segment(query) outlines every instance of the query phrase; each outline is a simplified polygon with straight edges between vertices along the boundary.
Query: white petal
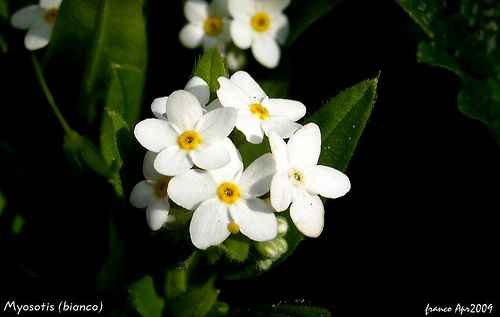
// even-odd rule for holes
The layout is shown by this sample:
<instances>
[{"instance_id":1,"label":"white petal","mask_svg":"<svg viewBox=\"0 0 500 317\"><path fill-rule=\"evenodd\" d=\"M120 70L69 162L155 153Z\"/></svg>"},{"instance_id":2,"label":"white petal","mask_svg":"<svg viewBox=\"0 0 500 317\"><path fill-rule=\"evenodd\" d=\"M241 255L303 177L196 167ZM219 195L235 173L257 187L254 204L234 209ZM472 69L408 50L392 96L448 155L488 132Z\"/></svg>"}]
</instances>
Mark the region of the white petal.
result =
<instances>
[{"instance_id":1,"label":"white petal","mask_svg":"<svg viewBox=\"0 0 500 317\"><path fill-rule=\"evenodd\" d=\"M49 42L53 27L53 26L44 21L36 21L29 29L25 37L25 47L29 50L36 50L45 47Z\"/></svg>"},{"instance_id":2,"label":"white petal","mask_svg":"<svg viewBox=\"0 0 500 317\"><path fill-rule=\"evenodd\" d=\"M262 143L264 134L261 125L261 121L250 114L242 113L244 111L240 111L237 117L236 126L246 137L247 141L253 144L258 144Z\"/></svg>"},{"instance_id":3,"label":"white petal","mask_svg":"<svg viewBox=\"0 0 500 317\"><path fill-rule=\"evenodd\" d=\"M149 205L146 211L146 216L147 222L151 230L156 231L160 229L167 222L168 218L169 210L170 206L168 200L169 199L155 199L153 203Z\"/></svg>"},{"instance_id":4,"label":"white petal","mask_svg":"<svg viewBox=\"0 0 500 317\"><path fill-rule=\"evenodd\" d=\"M156 180L160 178L161 176L154 168L154 162L156 158L158 153L147 151L144 158L143 163L143 174L146 180Z\"/></svg>"},{"instance_id":5,"label":"white petal","mask_svg":"<svg viewBox=\"0 0 500 317\"><path fill-rule=\"evenodd\" d=\"M168 195L170 199L180 206L189 210L194 210L204 201L211 198L214 198L216 194L216 184L208 173L200 170L192 169L183 174L176 176L169 181L168 190Z\"/></svg>"},{"instance_id":6,"label":"white petal","mask_svg":"<svg viewBox=\"0 0 500 317\"><path fill-rule=\"evenodd\" d=\"M250 48L251 44L252 44L253 32L249 23L244 22L239 20L233 20L230 25L230 34L233 41L235 45L241 49L246 49Z\"/></svg>"},{"instance_id":7,"label":"white petal","mask_svg":"<svg viewBox=\"0 0 500 317\"><path fill-rule=\"evenodd\" d=\"M275 15L280 14L283 10L289 6L290 2L290 0L264 0L266 1L261 1L255 2L258 4L257 9L263 11L268 12L273 15Z\"/></svg>"},{"instance_id":8,"label":"white petal","mask_svg":"<svg viewBox=\"0 0 500 317\"><path fill-rule=\"evenodd\" d=\"M231 133L234 128L236 122L237 114L237 110L233 108L220 108L206 113L200 120L196 126L196 130L201 134L204 142L211 143L216 142L226 137Z\"/></svg>"},{"instance_id":9,"label":"white petal","mask_svg":"<svg viewBox=\"0 0 500 317\"><path fill-rule=\"evenodd\" d=\"M229 13L234 17L232 18L239 19L247 20L249 21L256 11L256 9L255 0L228 0L228 7Z\"/></svg>"},{"instance_id":10,"label":"white petal","mask_svg":"<svg viewBox=\"0 0 500 317\"><path fill-rule=\"evenodd\" d=\"M289 167L288 153L287 146L282 137L274 132L270 132L268 135L271 151L273 155L275 162L277 171L281 171L285 170L288 171Z\"/></svg>"},{"instance_id":11,"label":"white petal","mask_svg":"<svg viewBox=\"0 0 500 317\"><path fill-rule=\"evenodd\" d=\"M273 68L277 67L280 59L280 49L275 39L268 35L261 35L256 37L252 43L252 52L256 60L262 65L268 68Z\"/></svg>"},{"instance_id":12,"label":"white petal","mask_svg":"<svg viewBox=\"0 0 500 317\"><path fill-rule=\"evenodd\" d=\"M281 14L280 14L273 17L272 18L271 28L269 31L270 36L275 39L281 44L285 44L289 33L289 24L288 19L285 15Z\"/></svg>"},{"instance_id":13,"label":"white petal","mask_svg":"<svg viewBox=\"0 0 500 317\"><path fill-rule=\"evenodd\" d=\"M207 112L214 110L218 108L222 108L223 107L218 98L208 104L205 108Z\"/></svg>"},{"instance_id":14,"label":"white petal","mask_svg":"<svg viewBox=\"0 0 500 317\"><path fill-rule=\"evenodd\" d=\"M200 168L207 170L217 169L223 167L230 162L230 156L222 140L211 144L207 144L203 143L197 149L190 152L191 158L194 164Z\"/></svg>"},{"instance_id":15,"label":"white petal","mask_svg":"<svg viewBox=\"0 0 500 317\"><path fill-rule=\"evenodd\" d=\"M275 174L272 179L271 184L270 194L271 202L272 206L278 211L283 211L289 208L292 198L292 193L293 188L289 180L288 172L284 171Z\"/></svg>"},{"instance_id":16,"label":"white petal","mask_svg":"<svg viewBox=\"0 0 500 317\"><path fill-rule=\"evenodd\" d=\"M333 168L321 165L317 165L304 171L304 175L306 184L305 184L308 191L314 194L318 194L324 197L333 199L344 196L350 189L351 185L348 177L343 173Z\"/></svg>"},{"instance_id":17,"label":"white petal","mask_svg":"<svg viewBox=\"0 0 500 317\"><path fill-rule=\"evenodd\" d=\"M189 80L184 89L190 92L196 97L197 97L201 105L204 106L208 104L210 96L210 92L209 87L205 80L197 76L196 75Z\"/></svg>"},{"instance_id":18,"label":"white petal","mask_svg":"<svg viewBox=\"0 0 500 317\"><path fill-rule=\"evenodd\" d=\"M243 71L238 71L231 76L230 80L235 84L248 96L252 98L257 100L261 100L267 97L265 93L260 86L247 72Z\"/></svg>"},{"instance_id":19,"label":"white petal","mask_svg":"<svg viewBox=\"0 0 500 317\"><path fill-rule=\"evenodd\" d=\"M167 148L161 151L157 156L154 162L154 168L161 174L169 176L173 176L181 174L187 171L192 168L193 164L191 160L188 155L188 153L182 150L176 145Z\"/></svg>"},{"instance_id":20,"label":"white petal","mask_svg":"<svg viewBox=\"0 0 500 317\"><path fill-rule=\"evenodd\" d=\"M217 184L227 181L234 181L238 180L240 176L243 169L243 165L240 153L229 138L225 138L222 142L230 156L230 160L228 164L218 169L214 169L209 171L210 174Z\"/></svg>"},{"instance_id":21,"label":"white petal","mask_svg":"<svg viewBox=\"0 0 500 317\"><path fill-rule=\"evenodd\" d=\"M216 199L211 199L204 202L198 207L194 213L191 221L189 230L192 242L198 249L205 249L211 246L219 245L221 243L230 235L228 228L229 221L230 223L227 207L221 203Z\"/></svg>"},{"instance_id":22,"label":"white petal","mask_svg":"<svg viewBox=\"0 0 500 317\"><path fill-rule=\"evenodd\" d=\"M313 123L309 123L300 129L292 136L288 142L288 157L292 166L301 168L310 167L317 165L321 149L321 135L319 127Z\"/></svg>"},{"instance_id":23,"label":"white petal","mask_svg":"<svg viewBox=\"0 0 500 317\"><path fill-rule=\"evenodd\" d=\"M183 90L179 90L172 93L168 98L166 107L167 115L168 120L172 123L178 128L182 131L193 130L197 122L201 119L203 112L200 103L196 97L192 93Z\"/></svg>"},{"instance_id":24,"label":"white petal","mask_svg":"<svg viewBox=\"0 0 500 317\"><path fill-rule=\"evenodd\" d=\"M241 199L235 204L230 207L231 218L239 225L241 233L255 241L266 241L274 239L277 235L277 221L271 206L263 200L256 198L245 200Z\"/></svg>"},{"instance_id":25,"label":"white petal","mask_svg":"<svg viewBox=\"0 0 500 317\"><path fill-rule=\"evenodd\" d=\"M154 197L154 190L152 185L148 181L143 180L135 185L130 195L130 202L134 207L139 208L145 208L153 201Z\"/></svg>"},{"instance_id":26,"label":"white petal","mask_svg":"<svg viewBox=\"0 0 500 317\"><path fill-rule=\"evenodd\" d=\"M303 117L306 113L306 108L304 104L298 101L291 100L287 99L277 99L271 98L263 101L262 105L267 108L271 116L280 116L285 117L293 121L297 121Z\"/></svg>"},{"instance_id":27,"label":"white petal","mask_svg":"<svg viewBox=\"0 0 500 317\"><path fill-rule=\"evenodd\" d=\"M272 154L268 153L261 156L251 163L248 167L243 173L239 183L242 192L251 197L258 197L263 195L269 192L271 180L275 171L275 165L274 160Z\"/></svg>"},{"instance_id":28,"label":"white petal","mask_svg":"<svg viewBox=\"0 0 500 317\"><path fill-rule=\"evenodd\" d=\"M40 0L40 7L46 10L57 9L59 8L62 2L62 0Z\"/></svg>"},{"instance_id":29,"label":"white petal","mask_svg":"<svg viewBox=\"0 0 500 317\"><path fill-rule=\"evenodd\" d=\"M303 190L296 190L293 195L293 201L290 210L290 215L297 229L305 235L309 237L318 237L322 232L324 224L324 208L321 199L316 195L312 195Z\"/></svg>"},{"instance_id":30,"label":"white petal","mask_svg":"<svg viewBox=\"0 0 500 317\"><path fill-rule=\"evenodd\" d=\"M247 95L237 86L233 82L228 79L223 77L219 77L218 81L220 85L219 89L217 91L217 95L221 104L225 107L229 107L241 109L248 109L249 105L252 103L252 99Z\"/></svg>"},{"instance_id":31,"label":"white petal","mask_svg":"<svg viewBox=\"0 0 500 317\"><path fill-rule=\"evenodd\" d=\"M166 120L156 119L147 119L140 122L135 126L134 130L134 134L139 143L148 150L154 152L159 152L168 147L176 144L178 135L177 133Z\"/></svg>"},{"instance_id":32,"label":"white petal","mask_svg":"<svg viewBox=\"0 0 500 317\"><path fill-rule=\"evenodd\" d=\"M201 45L204 36L204 32L202 27L197 25L191 24L186 24L181 30L179 34L179 39L182 44L183 45L188 48L195 48Z\"/></svg>"},{"instance_id":33,"label":"white petal","mask_svg":"<svg viewBox=\"0 0 500 317\"><path fill-rule=\"evenodd\" d=\"M13 14L11 18L11 23L13 27L20 29L28 29L35 21L39 20L43 12L38 5L31 5L21 9Z\"/></svg>"},{"instance_id":34,"label":"white petal","mask_svg":"<svg viewBox=\"0 0 500 317\"><path fill-rule=\"evenodd\" d=\"M197 24L202 24L204 20L208 17L208 5L206 1L200 0L188 0L185 4L184 9L184 13L187 20L192 23Z\"/></svg>"},{"instance_id":35,"label":"white petal","mask_svg":"<svg viewBox=\"0 0 500 317\"><path fill-rule=\"evenodd\" d=\"M271 118L262 122L262 128L267 136L271 131L277 133L280 137L284 138L288 138L292 136L292 134L303 126L287 118L283 117L271 117Z\"/></svg>"},{"instance_id":36,"label":"white petal","mask_svg":"<svg viewBox=\"0 0 500 317\"><path fill-rule=\"evenodd\" d=\"M165 119L166 117L166 103L168 99L168 97L161 97L159 98L155 98L152 103L151 106L151 110L154 115L158 118L161 119Z\"/></svg>"}]
</instances>

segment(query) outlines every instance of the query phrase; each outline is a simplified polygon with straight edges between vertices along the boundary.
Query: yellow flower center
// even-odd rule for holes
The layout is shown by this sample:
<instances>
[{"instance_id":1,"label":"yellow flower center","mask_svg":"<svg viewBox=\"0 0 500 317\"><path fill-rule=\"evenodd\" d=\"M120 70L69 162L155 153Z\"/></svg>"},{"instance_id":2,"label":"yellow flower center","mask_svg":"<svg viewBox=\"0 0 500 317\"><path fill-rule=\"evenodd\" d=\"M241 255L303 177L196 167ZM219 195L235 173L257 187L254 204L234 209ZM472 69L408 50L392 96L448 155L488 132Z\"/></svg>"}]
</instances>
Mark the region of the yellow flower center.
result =
<instances>
[{"instance_id":1,"label":"yellow flower center","mask_svg":"<svg viewBox=\"0 0 500 317\"><path fill-rule=\"evenodd\" d=\"M239 233L240 229L239 225L234 222L230 222L227 227L228 231L233 234L235 234Z\"/></svg>"},{"instance_id":2,"label":"yellow flower center","mask_svg":"<svg viewBox=\"0 0 500 317\"><path fill-rule=\"evenodd\" d=\"M293 185L303 185L304 183L304 177L303 172L297 169L291 169L288 174L290 180Z\"/></svg>"},{"instance_id":3,"label":"yellow flower center","mask_svg":"<svg viewBox=\"0 0 500 317\"><path fill-rule=\"evenodd\" d=\"M251 19L251 25L255 31L260 32L265 32L269 30L271 23L271 19L270 15L264 12L257 12Z\"/></svg>"},{"instance_id":4,"label":"yellow flower center","mask_svg":"<svg viewBox=\"0 0 500 317\"><path fill-rule=\"evenodd\" d=\"M218 186L217 193L218 196L221 201L227 204L233 204L239 200L240 196L240 191L239 186L231 182L225 182Z\"/></svg>"},{"instance_id":5,"label":"yellow flower center","mask_svg":"<svg viewBox=\"0 0 500 317\"><path fill-rule=\"evenodd\" d=\"M217 16L209 16L204 22L203 28L206 35L211 36L215 36L219 35L222 31L223 23L221 18Z\"/></svg>"},{"instance_id":6,"label":"yellow flower center","mask_svg":"<svg viewBox=\"0 0 500 317\"><path fill-rule=\"evenodd\" d=\"M196 149L202 142L202 137L197 131L191 130L183 132L180 136L179 136L177 141L180 148L188 151Z\"/></svg>"},{"instance_id":7,"label":"yellow flower center","mask_svg":"<svg viewBox=\"0 0 500 317\"><path fill-rule=\"evenodd\" d=\"M56 19L58 14L58 10L56 9L50 9L45 12L44 19L45 19L47 23L51 24L55 24L54 23Z\"/></svg>"},{"instance_id":8,"label":"yellow flower center","mask_svg":"<svg viewBox=\"0 0 500 317\"><path fill-rule=\"evenodd\" d=\"M170 177L164 176L157 180L153 187L154 188L154 192L156 197L161 199L166 197L167 195L168 184L170 179Z\"/></svg>"},{"instance_id":9,"label":"yellow flower center","mask_svg":"<svg viewBox=\"0 0 500 317\"><path fill-rule=\"evenodd\" d=\"M267 120L269 117L269 113L267 109L259 103L254 103L250 105L250 110L252 114L256 117L261 120Z\"/></svg>"}]
</instances>

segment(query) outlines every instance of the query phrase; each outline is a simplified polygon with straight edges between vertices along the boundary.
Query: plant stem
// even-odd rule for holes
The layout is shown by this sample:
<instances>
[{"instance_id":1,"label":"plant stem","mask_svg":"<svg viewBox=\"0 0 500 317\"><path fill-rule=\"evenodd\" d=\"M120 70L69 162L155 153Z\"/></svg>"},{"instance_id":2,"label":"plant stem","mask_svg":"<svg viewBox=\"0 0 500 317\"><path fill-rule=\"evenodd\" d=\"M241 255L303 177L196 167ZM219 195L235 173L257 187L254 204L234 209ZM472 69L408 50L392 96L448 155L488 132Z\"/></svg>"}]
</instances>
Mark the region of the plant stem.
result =
<instances>
[{"instance_id":1,"label":"plant stem","mask_svg":"<svg viewBox=\"0 0 500 317\"><path fill-rule=\"evenodd\" d=\"M62 127L66 134L71 134L73 131L67 122L56 104L53 96L46 82L40 65L34 54L31 57L37 80L44 94L51 109Z\"/></svg>"}]
</instances>

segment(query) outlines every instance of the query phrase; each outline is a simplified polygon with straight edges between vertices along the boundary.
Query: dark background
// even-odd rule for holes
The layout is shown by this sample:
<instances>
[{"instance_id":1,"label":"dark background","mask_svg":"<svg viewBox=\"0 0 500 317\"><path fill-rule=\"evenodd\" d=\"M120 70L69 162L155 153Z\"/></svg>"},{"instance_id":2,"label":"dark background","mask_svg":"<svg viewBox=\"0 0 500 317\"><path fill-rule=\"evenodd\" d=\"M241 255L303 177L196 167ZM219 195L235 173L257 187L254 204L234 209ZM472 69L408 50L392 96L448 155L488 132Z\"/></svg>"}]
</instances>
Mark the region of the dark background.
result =
<instances>
[{"instance_id":1,"label":"dark background","mask_svg":"<svg viewBox=\"0 0 500 317\"><path fill-rule=\"evenodd\" d=\"M500 151L487 129L478 122L466 118L458 112L456 104L460 83L450 72L416 63L416 44L424 37L411 20L394 1L349 1L342 2L334 11L312 27L290 48L283 52L283 65L289 65L290 98L303 101L311 111L343 89L381 72L377 104L347 172L352 182L352 191L345 197L328 203L325 231L320 238L303 242L292 256L277 268L253 280L219 282L222 300L245 307L258 304L303 303L327 307L337 316L350 316L365 313L376 314L423 315L425 304L496 303L494 287L498 290L498 222L494 216L499 210ZM0 219L0 266L0 297L42 299L55 297L74 298L78 300L98 298L94 286L95 277L107 254L107 228L110 188L95 175L75 172L66 161L61 148L62 134L37 87L27 52L22 48L22 33L13 33L7 56L0 58L3 78L8 78L2 89L0 140L2 144L0 188L8 199L9 209ZM189 76L196 53L183 48L178 42L177 35L183 24L180 6L151 1L149 9L150 47L149 71L143 116L149 116L149 101L184 85ZM152 258L171 251L142 243L148 234L143 212L121 216L129 226L123 230L130 236L141 237L132 247L137 268L148 270L141 257ZM10 211L22 213L26 221L23 233L15 238L8 233L13 215ZM272 76L272 72L252 64L249 71L265 77ZM71 122L71 104L61 106Z\"/></svg>"}]
</instances>

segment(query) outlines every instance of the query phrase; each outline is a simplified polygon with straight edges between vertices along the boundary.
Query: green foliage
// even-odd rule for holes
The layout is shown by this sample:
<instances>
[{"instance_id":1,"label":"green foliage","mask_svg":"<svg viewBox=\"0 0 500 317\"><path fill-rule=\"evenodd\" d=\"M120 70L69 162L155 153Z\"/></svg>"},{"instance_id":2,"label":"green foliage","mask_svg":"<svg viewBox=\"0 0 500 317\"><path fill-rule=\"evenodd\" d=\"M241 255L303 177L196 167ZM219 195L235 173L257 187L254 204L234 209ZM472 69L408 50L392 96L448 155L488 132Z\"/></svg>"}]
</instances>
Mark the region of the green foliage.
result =
<instances>
[{"instance_id":1,"label":"green foliage","mask_svg":"<svg viewBox=\"0 0 500 317\"><path fill-rule=\"evenodd\" d=\"M7 204L7 203L6 199L2 193L1 191L0 193L0 216L2 215Z\"/></svg>"},{"instance_id":2,"label":"green foliage","mask_svg":"<svg viewBox=\"0 0 500 317\"><path fill-rule=\"evenodd\" d=\"M225 256L229 259L233 261L242 263L248 258L250 246L250 242L246 239L240 236L236 237L231 237L226 240L222 245L218 246L223 252Z\"/></svg>"},{"instance_id":3,"label":"green foliage","mask_svg":"<svg viewBox=\"0 0 500 317\"><path fill-rule=\"evenodd\" d=\"M171 317L206 317L212 309L216 302L219 292L214 286L214 278L210 278L207 282L200 286L196 286L192 288L187 292L176 299L176 301L172 302L169 308Z\"/></svg>"},{"instance_id":4,"label":"green foliage","mask_svg":"<svg viewBox=\"0 0 500 317\"><path fill-rule=\"evenodd\" d=\"M163 299L158 295L155 289L153 280L150 275L145 277L131 285L128 291L131 303L139 314L143 317L161 317L163 314L163 309L165 304Z\"/></svg>"},{"instance_id":5,"label":"green foliage","mask_svg":"<svg viewBox=\"0 0 500 317\"><path fill-rule=\"evenodd\" d=\"M16 214L12 222L12 232L14 236L21 234L25 224L25 220L23 216L20 214Z\"/></svg>"},{"instance_id":6,"label":"green foliage","mask_svg":"<svg viewBox=\"0 0 500 317\"><path fill-rule=\"evenodd\" d=\"M209 86L211 96L210 100L215 99L216 97L216 92L219 87L217 79L222 76L226 76L227 72L225 66L224 59L217 49L213 48L208 50L201 56L197 62L194 70L192 74L201 78L207 82Z\"/></svg>"},{"instance_id":7,"label":"green foliage","mask_svg":"<svg viewBox=\"0 0 500 317\"><path fill-rule=\"evenodd\" d=\"M183 264L167 270L165 280L165 291L167 300L171 301L187 291L190 277L194 268L198 263L200 258L200 253L195 250L187 260L182 263Z\"/></svg>"},{"instance_id":8,"label":"green foliage","mask_svg":"<svg viewBox=\"0 0 500 317\"><path fill-rule=\"evenodd\" d=\"M107 290L115 288L119 285L123 285L124 267L125 245L123 241L119 238L116 226L111 220L108 229L108 241L109 245L108 250L109 253L105 261L103 266L97 276L96 284L98 289L103 290Z\"/></svg>"},{"instance_id":9,"label":"green foliage","mask_svg":"<svg viewBox=\"0 0 500 317\"><path fill-rule=\"evenodd\" d=\"M65 135L63 149L68 159L73 165L79 169L89 168L99 174L99 175L107 177L109 173L109 168L98 149L96 147L89 139L73 131Z\"/></svg>"},{"instance_id":10,"label":"green foliage","mask_svg":"<svg viewBox=\"0 0 500 317\"><path fill-rule=\"evenodd\" d=\"M480 0L482 1L462 0L453 5L447 2L424 0L401 0L400 4L424 31L429 39L419 44L417 55L419 62L443 68L453 72L461 79L463 88L458 97L458 106L460 111L468 117L481 121L493 132L498 142L500 142L500 49L498 45L500 41L499 23L500 19L500 3L496 1Z\"/></svg>"},{"instance_id":11,"label":"green foliage","mask_svg":"<svg viewBox=\"0 0 500 317\"><path fill-rule=\"evenodd\" d=\"M3 22L7 20L9 15L9 11L8 4L6 0L0 0L0 22Z\"/></svg>"}]
</instances>

